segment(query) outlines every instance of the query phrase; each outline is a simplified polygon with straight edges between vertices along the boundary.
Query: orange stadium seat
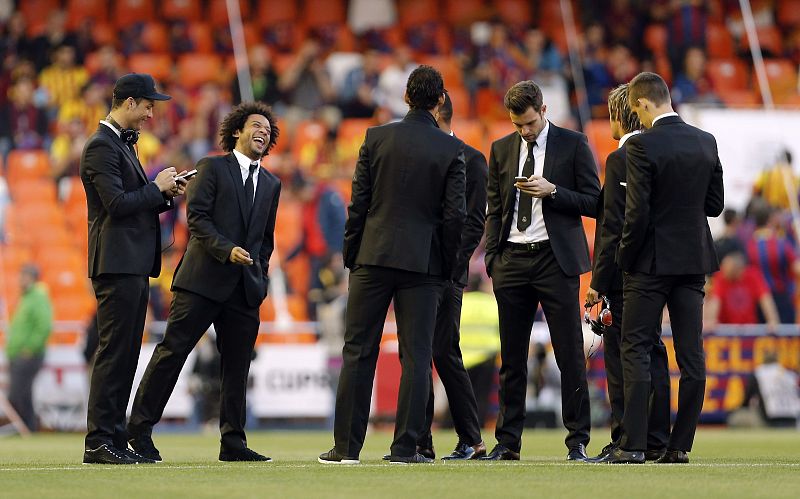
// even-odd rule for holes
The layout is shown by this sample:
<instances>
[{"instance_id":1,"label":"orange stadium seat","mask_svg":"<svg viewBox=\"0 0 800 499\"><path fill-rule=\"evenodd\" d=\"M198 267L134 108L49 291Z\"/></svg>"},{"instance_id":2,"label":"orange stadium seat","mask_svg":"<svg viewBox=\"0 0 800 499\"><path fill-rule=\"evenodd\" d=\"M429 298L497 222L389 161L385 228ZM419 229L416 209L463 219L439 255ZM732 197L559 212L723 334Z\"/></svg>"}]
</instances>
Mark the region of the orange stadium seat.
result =
<instances>
[{"instance_id":1,"label":"orange stadium seat","mask_svg":"<svg viewBox=\"0 0 800 499\"><path fill-rule=\"evenodd\" d=\"M40 28L43 28L47 20L45 13L51 12L59 8L62 2L59 0L27 0L16 2L17 8L22 14L29 29L28 34L32 35L39 34ZM33 28L34 32L29 31Z\"/></svg>"},{"instance_id":2,"label":"orange stadium seat","mask_svg":"<svg viewBox=\"0 0 800 499\"><path fill-rule=\"evenodd\" d=\"M138 22L148 22L154 20L156 11L152 0L118 0L114 3L113 19L116 20L117 26L122 28Z\"/></svg>"},{"instance_id":3,"label":"orange stadium seat","mask_svg":"<svg viewBox=\"0 0 800 499\"><path fill-rule=\"evenodd\" d=\"M147 73L151 75L158 81L164 81L170 79L174 65L170 55L163 53L140 53L132 54L128 59L128 67L130 71L138 73Z\"/></svg>"},{"instance_id":4,"label":"orange stadium seat","mask_svg":"<svg viewBox=\"0 0 800 499\"><path fill-rule=\"evenodd\" d=\"M295 21L297 17L297 7L295 2L284 0L260 0L258 3L258 11L257 18L260 19L262 27L270 27L278 24L291 23Z\"/></svg>"},{"instance_id":5,"label":"orange stadium seat","mask_svg":"<svg viewBox=\"0 0 800 499\"><path fill-rule=\"evenodd\" d=\"M108 3L104 0L68 0L67 5L67 11L68 25L73 28L77 27L80 23L87 19L96 22L106 22L108 18Z\"/></svg>"},{"instance_id":6,"label":"orange stadium seat","mask_svg":"<svg viewBox=\"0 0 800 499\"><path fill-rule=\"evenodd\" d=\"M50 178L23 178L11 184L11 195L16 207L21 208L30 205L37 205L42 204L51 205L55 205L57 197L57 190L56 185Z\"/></svg>"},{"instance_id":7,"label":"orange stadium seat","mask_svg":"<svg viewBox=\"0 0 800 499\"><path fill-rule=\"evenodd\" d=\"M781 31L776 26L762 26L757 28L757 38L762 52L769 52L764 56L771 55L773 57L780 57L783 52L783 40ZM750 49L748 38L746 34L741 38L740 50L745 51L749 51Z\"/></svg>"},{"instance_id":8,"label":"orange stadium seat","mask_svg":"<svg viewBox=\"0 0 800 499\"><path fill-rule=\"evenodd\" d=\"M787 28L795 27L800 25L800 0L779 0L777 8L777 21L782 27Z\"/></svg>"},{"instance_id":9,"label":"orange stadium seat","mask_svg":"<svg viewBox=\"0 0 800 499\"><path fill-rule=\"evenodd\" d=\"M477 118L486 121L501 120L508 117L503 104L503 96L492 89L488 88L480 88L475 95L475 111Z\"/></svg>"},{"instance_id":10,"label":"orange stadium seat","mask_svg":"<svg viewBox=\"0 0 800 499\"><path fill-rule=\"evenodd\" d=\"M45 178L50 176L50 165L49 156L45 150L12 150L7 157L6 172L8 183L12 184L24 178Z\"/></svg>"},{"instance_id":11,"label":"orange stadium seat","mask_svg":"<svg viewBox=\"0 0 800 499\"><path fill-rule=\"evenodd\" d=\"M460 118L453 118L451 125L451 129L457 137L467 144L482 152L486 149L485 138L485 133L483 125L477 120Z\"/></svg>"},{"instance_id":12,"label":"orange stadium seat","mask_svg":"<svg viewBox=\"0 0 800 499\"><path fill-rule=\"evenodd\" d=\"M206 18L213 26L225 26L229 24L227 5L227 0L210 0L208 14ZM250 17L250 2L246 0L239 0L239 9L241 18L243 22Z\"/></svg>"},{"instance_id":13,"label":"orange stadium seat","mask_svg":"<svg viewBox=\"0 0 800 499\"><path fill-rule=\"evenodd\" d=\"M201 19L203 13L201 8L201 4L199 0L160 0L162 18L171 21L197 21Z\"/></svg>"},{"instance_id":14,"label":"orange stadium seat","mask_svg":"<svg viewBox=\"0 0 800 499\"><path fill-rule=\"evenodd\" d=\"M447 20L455 26L463 26L468 25L475 21L486 17L487 11L487 7L484 0L446 0L444 13Z\"/></svg>"},{"instance_id":15,"label":"orange stadium seat","mask_svg":"<svg viewBox=\"0 0 800 499\"><path fill-rule=\"evenodd\" d=\"M460 86L447 85L449 95L453 105L453 115L464 118L471 118L471 107L470 96L467 90Z\"/></svg>"},{"instance_id":16,"label":"orange stadium seat","mask_svg":"<svg viewBox=\"0 0 800 499\"><path fill-rule=\"evenodd\" d=\"M54 320L71 321L77 321L86 322L91 316L95 307L95 301L88 292L84 294L68 294L52 296L54 315Z\"/></svg>"},{"instance_id":17,"label":"orange stadium seat","mask_svg":"<svg viewBox=\"0 0 800 499\"><path fill-rule=\"evenodd\" d=\"M211 53L214 49L214 41L210 24L202 22L191 22L188 27L188 35L194 46L194 51L201 53Z\"/></svg>"},{"instance_id":18,"label":"orange stadium seat","mask_svg":"<svg viewBox=\"0 0 800 499\"><path fill-rule=\"evenodd\" d=\"M436 2L432 2L428 0L399 0L397 5L399 21L404 28L414 27L424 23L437 22L439 19L439 7Z\"/></svg>"},{"instance_id":19,"label":"orange stadium seat","mask_svg":"<svg viewBox=\"0 0 800 499\"><path fill-rule=\"evenodd\" d=\"M644 44L653 54L662 56L666 55L667 49L667 40L668 36L667 29L663 24L650 24L645 28L644 35Z\"/></svg>"},{"instance_id":20,"label":"orange stadium seat","mask_svg":"<svg viewBox=\"0 0 800 499\"><path fill-rule=\"evenodd\" d=\"M709 23L706 27L706 37L707 53L709 58L732 58L735 54L734 43L733 39L725 26L722 24Z\"/></svg>"},{"instance_id":21,"label":"orange stadium seat","mask_svg":"<svg viewBox=\"0 0 800 499\"><path fill-rule=\"evenodd\" d=\"M148 22L143 27L140 41L149 52L156 53L167 53L170 49L169 35L168 30L165 24L157 22Z\"/></svg>"},{"instance_id":22,"label":"orange stadium seat","mask_svg":"<svg viewBox=\"0 0 800 499\"><path fill-rule=\"evenodd\" d=\"M17 205L18 211L15 213L19 221L26 230L37 238L41 232L56 232L59 228L63 230L65 222L65 217L63 212L57 205L43 202L38 204L30 204L23 207Z\"/></svg>"},{"instance_id":23,"label":"orange stadium seat","mask_svg":"<svg viewBox=\"0 0 800 499\"><path fill-rule=\"evenodd\" d=\"M585 131L590 145L595 153L600 164L604 169L606 159L610 153L617 149L618 143L612 136L609 121L604 119L595 119L587 123Z\"/></svg>"},{"instance_id":24,"label":"orange stadium seat","mask_svg":"<svg viewBox=\"0 0 800 499\"><path fill-rule=\"evenodd\" d=\"M448 56L442 56L428 55L420 58L420 63L432 66L438 70L442 75L445 86L448 90L455 87L463 87L463 75L462 70L456 58Z\"/></svg>"},{"instance_id":25,"label":"orange stadium seat","mask_svg":"<svg viewBox=\"0 0 800 499\"><path fill-rule=\"evenodd\" d=\"M531 2L527 0L494 0L494 6L498 16L505 23L511 25L530 25L532 22Z\"/></svg>"},{"instance_id":26,"label":"orange stadium seat","mask_svg":"<svg viewBox=\"0 0 800 499\"><path fill-rule=\"evenodd\" d=\"M97 46L110 45L116 44L118 40L118 33L116 29L112 24L105 22L94 22L91 27L92 39Z\"/></svg>"},{"instance_id":27,"label":"orange stadium seat","mask_svg":"<svg viewBox=\"0 0 800 499\"><path fill-rule=\"evenodd\" d=\"M14 243L0 246L0 253L2 256L2 265L7 269L17 270L22 266L33 261L33 255L29 247L24 245L15 245ZM7 280L10 276L6 275Z\"/></svg>"},{"instance_id":28,"label":"orange stadium seat","mask_svg":"<svg viewBox=\"0 0 800 499\"><path fill-rule=\"evenodd\" d=\"M69 245L73 243L72 237L66 228L66 221L62 219L54 218L47 222L47 226L38 227L31 231L31 237L34 245L48 247Z\"/></svg>"},{"instance_id":29,"label":"orange stadium seat","mask_svg":"<svg viewBox=\"0 0 800 499\"><path fill-rule=\"evenodd\" d=\"M305 24L309 27L317 27L330 25L343 24L346 20L346 6L344 0L305 0L304 4L303 13Z\"/></svg>"},{"instance_id":30,"label":"orange stadium seat","mask_svg":"<svg viewBox=\"0 0 800 499\"><path fill-rule=\"evenodd\" d=\"M715 91L719 92L725 90L743 90L747 88L749 79L749 74L748 69L742 61L738 59L715 59L709 61L707 65L707 72Z\"/></svg>"},{"instance_id":31,"label":"orange stadium seat","mask_svg":"<svg viewBox=\"0 0 800 499\"><path fill-rule=\"evenodd\" d=\"M797 67L788 59L767 59L764 62L770 89L773 95L773 99L777 101L798 93L797 85L798 81Z\"/></svg>"},{"instance_id":32,"label":"orange stadium seat","mask_svg":"<svg viewBox=\"0 0 800 499\"><path fill-rule=\"evenodd\" d=\"M180 56L178 60L178 75L180 83L188 87L193 88L208 82L221 80L223 66L219 56L212 54L193 53Z\"/></svg>"}]
</instances>

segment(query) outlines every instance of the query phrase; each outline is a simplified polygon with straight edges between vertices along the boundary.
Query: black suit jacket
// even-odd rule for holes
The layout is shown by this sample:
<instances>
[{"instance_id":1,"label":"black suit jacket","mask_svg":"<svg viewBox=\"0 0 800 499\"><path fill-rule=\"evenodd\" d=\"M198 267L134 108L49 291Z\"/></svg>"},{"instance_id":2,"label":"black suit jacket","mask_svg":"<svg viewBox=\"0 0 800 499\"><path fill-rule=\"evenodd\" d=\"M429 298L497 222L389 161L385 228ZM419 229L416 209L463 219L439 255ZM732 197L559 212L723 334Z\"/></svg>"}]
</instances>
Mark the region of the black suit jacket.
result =
<instances>
[{"instance_id":1,"label":"black suit jacket","mask_svg":"<svg viewBox=\"0 0 800 499\"><path fill-rule=\"evenodd\" d=\"M172 207L172 203L163 196L155 183L148 180L142 167L135 155L107 125L100 124L97 131L88 139L83 149L80 166L80 174L87 198L89 232L88 257L88 276L94 277L104 274L124 274L158 276L161 268L161 246L158 214Z\"/></svg>"},{"instance_id":2,"label":"black suit jacket","mask_svg":"<svg viewBox=\"0 0 800 499\"><path fill-rule=\"evenodd\" d=\"M274 231L281 186L280 180L262 168L258 169L258 182L249 220L245 218L245 193L239 164L232 152L223 156L205 157L197 163L198 174L194 180L190 181L187 190L187 217L190 234L187 249L178 266L171 288L187 290L218 302L228 299L240 279L244 279L244 285L248 307L258 307L266 296L268 288L268 263L274 247ZM250 266L231 263L229 257L232 249L237 246L244 248L255 262Z\"/></svg>"},{"instance_id":3,"label":"black suit jacket","mask_svg":"<svg viewBox=\"0 0 800 499\"><path fill-rule=\"evenodd\" d=\"M619 291L623 290L622 273L616 263L616 254L621 236L625 213L626 187L622 184L626 183L626 151L624 147L614 151L608 156L605 168L605 182L602 188L598 205L597 226L594 244L594 260L591 287L601 294L606 294L612 291Z\"/></svg>"},{"instance_id":4,"label":"black suit jacket","mask_svg":"<svg viewBox=\"0 0 800 499\"><path fill-rule=\"evenodd\" d=\"M617 260L623 271L667 275L707 274L718 270L719 266L706 216L715 217L722 212L724 205L723 174L714 137L710 134L685 123L677 115L659 119L652 128L629 139L625 144L627 155L627 186L625 220Z\"/></svg>"},{"instance_id":5,"label":"black suit jacket","mask_svg":"<svg viewBox=\"0 0 800 499\"><path fill-rule=\"evenodd\" d=\"M554 255L564 273L570 276L577 276L590 270L588 245L580 216L596 217L600 187L597 168L585 135L550 124L542 176L557 186L556 198L544 197L542 207L544 220ZM492 143L489 163L488 206L486 221L486 261L487 271L491 275L492 260L501 253L510 233L515 207L515 194L514 179L518 174L521 137L515 132Z\"/></svg>"},{"instance_id":6,"label":"black suit jacket","mask_svg":"<svg viewBox=\"0 0 800 499\"><path fill-rule=\"evenodd\" d=\"M487 163L484 155L476 149L465 143L464 148L466 167L466 220L463 228L457 262L456 275L459 283L466 286L468 278L469 262L472 254L479 244L484 232L486 211L488 171Z\"/></svg>"},{"instance_id":7,"label":"black suit jacket","mask_svg":"<svg viewBox=\"0 0 800 499\"><path fill-rule=\"evenodd\" d=\"M371 265L441 276L447 279L456 277L457 256L465 217L465 163L463 142L441 131L430 112L412 109L401 121L368 129L360 151L352 185L352 194L345 230L343 253L345 265L351 269L359 265Z\"/></svg>"}]
</instances>

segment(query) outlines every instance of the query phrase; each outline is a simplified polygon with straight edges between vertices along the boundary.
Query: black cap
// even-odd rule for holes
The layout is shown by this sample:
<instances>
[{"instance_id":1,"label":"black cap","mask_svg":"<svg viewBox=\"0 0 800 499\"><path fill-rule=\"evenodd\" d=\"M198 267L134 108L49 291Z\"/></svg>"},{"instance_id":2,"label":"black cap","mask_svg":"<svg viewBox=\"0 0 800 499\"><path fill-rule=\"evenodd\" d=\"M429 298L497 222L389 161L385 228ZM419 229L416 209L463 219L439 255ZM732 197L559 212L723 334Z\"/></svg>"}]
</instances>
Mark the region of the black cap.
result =
<instances>
[{"instance_id":1,"label":"black cap","mask_svg":"<svg viewBox=\"0 0 800 499\"><path fill-rule=\"evenodd\" d=\"M155 82L152 76L146 74L130 73L119 78L116 82L113 91L113 95L114 99L125 99L129 97L136 98L143 98L162 101L172 99L169 95L162 94L156 91Z\"/></svg>"}]
</instances>

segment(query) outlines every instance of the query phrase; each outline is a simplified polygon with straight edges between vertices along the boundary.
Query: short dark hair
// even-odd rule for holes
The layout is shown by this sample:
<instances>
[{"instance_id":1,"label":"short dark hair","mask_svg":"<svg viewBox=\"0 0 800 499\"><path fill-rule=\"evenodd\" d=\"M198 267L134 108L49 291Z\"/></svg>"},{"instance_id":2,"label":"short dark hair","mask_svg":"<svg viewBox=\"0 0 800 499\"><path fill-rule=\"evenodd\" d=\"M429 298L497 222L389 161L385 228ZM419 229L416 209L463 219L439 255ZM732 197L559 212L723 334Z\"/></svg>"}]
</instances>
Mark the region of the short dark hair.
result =
<instances>
[{"instance_id":1,"label":"short dark hair","mask_svg":"<svg viewBox=\"0 0 800 499\"><path fill-rule=\"evenodd\" d=\"M440 72L431 66L425 65L421 65L412 71L407 81L406 92L407 103L411 109L431 110L436 106L441 95L445 92L443 79Z\"/></svg>"},{"instance_id":2,"label":"short dark hair","mask_svg":"<svg viewBox=\"0 0 800 499\"><path fill-rule=\"evenodd\" d=\"M452 101L449 95L449 93L445 92L445 99L444 103L440 106L438 112L439 116L446 124L450 125L453 115L453 108Z\"/></svg>"},{"instance_id":3,"label":"short dark hair","mask_svg":"<svg viewBox=\"0 0 800 499\"><path fill-rule=\"evenodd\" d=\"M753 218L756 228L762 228L767 226L770 220L773 213L773 209L770 205L765 202L759 203L753 208L752 213Z\"/></svg>"},{"instance_id":4,"label":"short dark hair","mask_svg":"<svg viewBox=\"0 0 800 499\"><path fill-rule=\"evenodd\" d=\"M736 209L730 208L726 208L723 212L723 220L725 225L730 225L735 222L739 221L740 217Z\"/></svg>"},{"instance_id":5,"label":"short dark hair","mask_svg":"<svg viewBox=\"0 0 800 499\"><path fill-rule=\"evenodd\" d=\"M221 123L219 135L220 135L220 146L224 151L229 152L234 151L237 140L233 133L243 130L249 115L259 115L263 116L268 120L271 130L268 144L263 155L267 156L269 152L275 145L280 132L275 117L270 106L262 102L245 101L236 106L226 115Z\"/></svg>"},{"instance_id":6,"label":"short dark hair","mask_svg":"<svg viewBox=\"0 0 800 499\"><path fill-rule=\"evenodd\" d=\"M642 72L635 76L629 83L629 101L633 107L640 98L646 98L658 106L671 102L669 89L664 79L656 73L648 72Z\"/></svg>"},{"instance_id":7,"label":"short dark hair","mask_svg":"<svg viewBox=\"0 0 800 499\"><path fill-rule=\"evenodd\" d=\"M536 113L540 113L543 105L543 98L541 90L537 84L531 80L525 80L517 83L510 88L505 95L504 100L504 105L507 110L515 114L522 114L526 112L529 107L532 107Z\"/></svg>"},{"instance_id":8,"label":"short dark hair","mask_svg":"<svg viewBox=\"0 0 800 499\"><path fill-rule=\"evenodd\" d=\"M121 107L129 97L124 97L126 98L112 98L112 104L111 108L113 109L117 109ZM137 97L139 98L134 98L134 102L135 101L138 106L143 99L145 98L141 97Z\"/></svg>"}]
</instances>

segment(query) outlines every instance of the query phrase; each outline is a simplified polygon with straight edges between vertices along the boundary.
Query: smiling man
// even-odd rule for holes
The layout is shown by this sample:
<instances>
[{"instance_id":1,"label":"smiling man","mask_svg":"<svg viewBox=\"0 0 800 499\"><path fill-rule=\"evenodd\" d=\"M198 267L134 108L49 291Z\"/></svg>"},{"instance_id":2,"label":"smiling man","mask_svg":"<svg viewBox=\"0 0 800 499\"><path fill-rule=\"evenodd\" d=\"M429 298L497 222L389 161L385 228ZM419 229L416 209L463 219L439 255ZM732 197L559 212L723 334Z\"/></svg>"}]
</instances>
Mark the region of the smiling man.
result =
<instances>
[{"instance_id":1,"label":"smiling man","mask_svg":"<svg viewBox=\"0 0 800 499\"><path fill-rule=\"evenodd\" d=\"M169 96L157 92L153 78L146 74L127 74L115 82L111 111L84 146L80 164L80 175L86 193L89 229L88 240L88 271L97 300L97 320L99 341L91 376L87 415L87 432L83 462L87 464L132 464L151 461L128 450L125 429L125 416L139 355L149 295L148 278L159 276L161 263L161 246L158 214L172 207L171 198L184 192L184 182L176 179L176 168L167 168L158 173L154 181L149 181L137 157L135 146L142 125L152 117L155 101L168 100Z\"/></svg>"},{"instance_id":2,"label":"smiling man","mask_svg":"<svg viewBox=\"0 0 800 499\"><path fill-rule=\"evenodd\" d=\"M220 419L221 443L219 461L268 461L272 460L248 448L244 431L245 419L245 398L250 362L260 323L259 308L268 291L268 263L274 247L274 230L281 185L279 179L259 166L260 161L276 143L279 131L270 107L262 103L246 102L235 107L222 121L220 146L228 155L203 158L197 165L198 174L187 192L187 214L190 236L186 252L177 268L172 285L173 298L164 339L155 349L137 392L128 426L129 443L136 452L155 461L162 459L151 438L152 428L160 419L188 355L209 327L214 325L222 361Z\"/></svg>"}]
</instances>

